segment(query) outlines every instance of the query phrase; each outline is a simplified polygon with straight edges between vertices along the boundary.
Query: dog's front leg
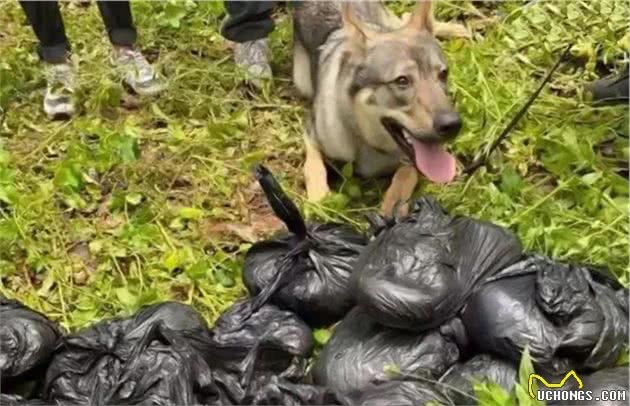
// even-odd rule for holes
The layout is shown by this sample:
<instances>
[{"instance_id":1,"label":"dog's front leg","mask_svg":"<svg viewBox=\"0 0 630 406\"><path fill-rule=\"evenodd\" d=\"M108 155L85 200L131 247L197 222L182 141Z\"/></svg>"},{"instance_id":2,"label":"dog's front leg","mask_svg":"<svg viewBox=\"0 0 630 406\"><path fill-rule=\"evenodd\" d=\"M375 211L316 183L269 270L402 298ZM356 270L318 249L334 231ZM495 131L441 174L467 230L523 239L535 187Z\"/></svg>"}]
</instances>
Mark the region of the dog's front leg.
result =
<instances>
[{"instance_id":1,"label":"dog's front leg","mask_svg":"<svg viewBox=\"0 0 630 406\"><path fill-rule=\"evenodd\" d=\"M305 139L306 153L306 158L304 166L304 171L306 188L308 200L312 202L317 202L323 199L330 191L327 181L327 172L322 155L317 146L306 135Z\"/></svg>"},{"instance_id":2,"label":"dog's front leg","mask_svg":"<svg viewBox=\"0 0 630 406\"><path fill-rule=\"evenodd\" d=\"M408 211L408 202L418 182L418 171L412 166L406 165L399 168L393 177L392 183L386 192L384 198L381 208L381 214L385 216L391 216L395 214L393 211L399 201L403 204L399 207L400 215L406 215Z\"/></svg>"}]
</instances>

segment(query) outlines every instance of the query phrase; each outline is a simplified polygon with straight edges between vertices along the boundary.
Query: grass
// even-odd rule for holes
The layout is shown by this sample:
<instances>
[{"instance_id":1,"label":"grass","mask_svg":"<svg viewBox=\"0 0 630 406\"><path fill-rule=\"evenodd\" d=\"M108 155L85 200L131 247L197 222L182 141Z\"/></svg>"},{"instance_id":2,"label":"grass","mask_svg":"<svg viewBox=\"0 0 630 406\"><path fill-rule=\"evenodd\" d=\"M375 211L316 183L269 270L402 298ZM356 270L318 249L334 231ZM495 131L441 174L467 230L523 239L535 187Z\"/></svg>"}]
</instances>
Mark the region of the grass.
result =
<instances>
[{"instance_id":1,"label":"grass","mask_svg":"<svg viewBox=\"0 0 630 406\"><path fill-rule=\"evenodd\" d=\"M110 316L130 314L143 305L166 300L184 301L199 310L210 322L244 292L238 268L250 243L278 227L250 175L252 164L262 159L289 189L311 219L350 221L362 227L364 213L377 207L386 183L379 180L363 181L352 176L352 167L344 168L336 193L319 206L304 202L302 163L303 104L296 98L290 79L290 22L284 10L277 13L277 28L271 37L276 84L252 98L239 85L243 75L233 66L230 49L217 32L223 16L222 3L185 1L133 2L133 9L142 48L169 79L169 89L156 101L128 97L108 63L110 50L96 7L64 3L63 13L79 71L79 115L69 122L49 122L41 109L44 76L35 54L35 39L16 1L0 4L0 293L15 297L73 329ZM590 80L621 68L628 51L628 7L623 0L482 3L459 1L438 4L438 16L480 25L482 15L497 18L468 41L458 40L443 43L450 60L452 85L466 128L451 148L465 162L489 146L567 44L574 44L571 61L561 68L508 140L491 158L488 166L445 187L424 184L419 193L433 193L451 212L489 220L514 229L528 249L564 260L606 265L626 285L628 281L628 115L626 107L592 107L583 89Z\"/></svg>"}]
</instances>

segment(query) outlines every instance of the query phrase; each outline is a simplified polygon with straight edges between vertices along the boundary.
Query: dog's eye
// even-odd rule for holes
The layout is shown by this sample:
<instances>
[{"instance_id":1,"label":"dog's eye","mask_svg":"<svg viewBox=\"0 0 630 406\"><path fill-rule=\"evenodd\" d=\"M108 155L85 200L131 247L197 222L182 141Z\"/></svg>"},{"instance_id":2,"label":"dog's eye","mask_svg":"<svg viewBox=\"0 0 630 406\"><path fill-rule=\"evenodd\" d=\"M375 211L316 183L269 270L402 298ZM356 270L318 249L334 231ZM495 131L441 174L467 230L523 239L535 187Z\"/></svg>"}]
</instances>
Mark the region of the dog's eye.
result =
<instances>
[{"instance_id":1,"label":"dog's eye","mask_svg":"<svg viewBox=\"0 0 630 406\"><path fill-rule=\"evenodd\" d=\"M439 71L438 75L439 79L443 81L446 81L448 78L448 73L449 73L447 68L443 68Z\"/></svg>"},{"instance_id":2,"label":"dog's eye","mask_svg":"<svg viewBox=\"0 0 630 406\"><path fill-rule=\"evenodd\" d=\"M410 79L406 76L403 75L398 77L394 80L395 84L401 87L405 87L409 86L410 82Z\"/></svg>"}]
</instances>

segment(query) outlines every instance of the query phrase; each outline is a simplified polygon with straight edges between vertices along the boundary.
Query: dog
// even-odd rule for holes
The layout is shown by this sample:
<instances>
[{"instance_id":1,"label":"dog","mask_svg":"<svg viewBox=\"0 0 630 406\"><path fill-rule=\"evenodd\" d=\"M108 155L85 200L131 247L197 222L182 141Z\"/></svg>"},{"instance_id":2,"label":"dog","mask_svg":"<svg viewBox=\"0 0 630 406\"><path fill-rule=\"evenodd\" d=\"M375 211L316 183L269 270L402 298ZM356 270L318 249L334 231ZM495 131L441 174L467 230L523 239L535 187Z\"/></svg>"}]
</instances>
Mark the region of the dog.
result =
<instances>
[{"instance_id":1,"label":"dog","mask_svg":"<svg viewBox=\"0 0 630 406\"><path fill-rule=\"evenodd\" d=\"M454 179L457 161L443 147L443 143L452 139L460 130L462 123L449 98L447 88L447 61L436 38L469 37L469 33L463 25L433 21L431 2L419 0L414 12L400 18L391 13L383 3L368 0L341 2L311 0L298 3L293 11L293 82L300 94L312 102L312 111L305 137L306 155L304 170L307 195L310 201L319 201L329 193L325 161L353 162L355 173L363 177L393 175L393 180L384 197L381 207L382 214L392 214L396 205L410 198L418 182L418 170L431 181L444 183Z\"/></svg>"}]
</instances>

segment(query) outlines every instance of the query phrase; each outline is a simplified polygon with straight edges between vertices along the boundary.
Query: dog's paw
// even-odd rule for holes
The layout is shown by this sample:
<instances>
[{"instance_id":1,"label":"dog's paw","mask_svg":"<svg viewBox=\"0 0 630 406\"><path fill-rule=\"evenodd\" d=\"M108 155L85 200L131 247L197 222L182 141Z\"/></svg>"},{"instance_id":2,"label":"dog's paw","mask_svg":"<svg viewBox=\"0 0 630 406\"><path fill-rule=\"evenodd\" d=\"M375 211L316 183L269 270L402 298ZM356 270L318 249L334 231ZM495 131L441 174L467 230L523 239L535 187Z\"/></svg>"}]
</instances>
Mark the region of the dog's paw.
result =
<instances>
[{"instance_id":1,"label":"dog's paw","mask_svg":"<svg viewBox=\"0 0 630 406\"><path fill-rule=\"evenodd\" d=\"M467 27L463 25L458 23L440 22L434 22L434 35L439 38L444 39L464 38L468 39L472 38L472 33Z\"/></svg>"},{"instance_id":2,"label":"dog's paw","mask_svg":"<svg viewBox=\"0 0 630 406\"><path fill-rule=\"evenodd\" d=\"M312 185L312 187L308 187L307 183L307 196L310 203L316 203L320 202L330 194L330 190L327 184Z\"/></svg>"},{"instance_id":3,"label":"dog's paw","mask_svg":"<svg viewBox=\"0 0 630 406\"><path fill-rule=\"evenodd\" d=\"M405 216L408 212L408 202L414 191L418 182L418 173L415 167L407 165L399 168L392 179L392 183L386 192L381 207L381 214L386 217L396 217Z\"/></svg>"},{"instance_id":4,"label":"dog's paw","mask_svg":"<svg viewBox=\"0 0 630 406\"><path fill-rule=\"evenodd\" d=\"M317 203L322 201L330 193L330 189L327 181L327 177L325 169L322 164L321 168L324 170L318 171L305 171L305 184L307 196L308 200L313 203Z\"/></svg>"},{"instance_id":5,"label":"dog's paw","mask_svg":"<svg viewBox=\"0 0 630 406\"><path fill-rule=\"evenodd\" d=\"M381 206L380 213L382 217L389 218L402 217L406 216L409 212L409 203L405 203L400 202L402 201L384 200Z\"/></svg>"},{"instance_id":6,"label":"dog's paw","mask_svg":"<svg viewBox=\"0 0 630 406\"><path fill-rule=\"evenodd\" d=\"M411 12L406 12L402 14L400 18L401 22L401 26L402 26L408 23L410 18L412 14Z\"/></svg>"}]
</instances>

